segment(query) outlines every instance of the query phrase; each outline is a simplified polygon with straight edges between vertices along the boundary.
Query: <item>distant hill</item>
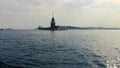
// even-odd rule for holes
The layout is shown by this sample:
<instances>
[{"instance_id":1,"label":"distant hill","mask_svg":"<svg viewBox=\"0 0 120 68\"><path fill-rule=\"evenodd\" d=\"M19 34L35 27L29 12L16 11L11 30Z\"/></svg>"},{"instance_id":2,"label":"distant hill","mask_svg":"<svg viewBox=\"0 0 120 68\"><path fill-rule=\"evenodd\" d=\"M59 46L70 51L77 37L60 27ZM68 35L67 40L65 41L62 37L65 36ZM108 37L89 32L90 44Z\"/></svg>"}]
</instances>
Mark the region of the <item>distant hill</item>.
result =
<instances>
[{"instance_id":1,"label":"distant hill","mask_svg":"<svg viewBox=\"0 0 120 68\"><path fill-rule=\"evenodd\" d=\"M96 29L103 30L120 30L120 28L112 28L100 27L82 27L70 26L60 26L60 28L68 30L79 29L80 29L93 30L98 30Z\"/></svg>"}]
</instances>

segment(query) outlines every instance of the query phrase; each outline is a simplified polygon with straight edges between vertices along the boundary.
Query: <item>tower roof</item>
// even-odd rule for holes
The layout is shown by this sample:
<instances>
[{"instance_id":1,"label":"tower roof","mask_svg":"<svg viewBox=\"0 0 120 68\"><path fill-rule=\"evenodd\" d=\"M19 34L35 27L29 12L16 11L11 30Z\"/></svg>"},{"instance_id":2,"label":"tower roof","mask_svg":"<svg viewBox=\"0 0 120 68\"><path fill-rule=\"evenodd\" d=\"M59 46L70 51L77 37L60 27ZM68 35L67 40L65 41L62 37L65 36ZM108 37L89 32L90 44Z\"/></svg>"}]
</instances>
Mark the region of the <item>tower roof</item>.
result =
<instances>
[{"instance_id":1,"label":"tower roof","mask_svg":"<svg viewBox=\"0 0 120 68\"><path fill-rule=\"evenodd\" d=\"M51 21L55 21L55 20L53 16Z\"/></svg>"}]
</instances>

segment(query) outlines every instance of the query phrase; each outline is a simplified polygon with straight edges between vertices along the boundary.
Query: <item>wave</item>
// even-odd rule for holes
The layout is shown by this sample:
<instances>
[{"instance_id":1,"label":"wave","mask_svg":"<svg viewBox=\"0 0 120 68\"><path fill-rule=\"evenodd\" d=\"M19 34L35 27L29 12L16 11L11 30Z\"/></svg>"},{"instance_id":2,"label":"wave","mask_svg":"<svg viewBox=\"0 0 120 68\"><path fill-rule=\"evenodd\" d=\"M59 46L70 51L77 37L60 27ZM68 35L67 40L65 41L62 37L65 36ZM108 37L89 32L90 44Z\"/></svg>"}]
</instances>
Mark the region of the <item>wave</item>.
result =
<instances>
[{"instance_id":1,"label":"wave","mask_svg":"<svg viewBox=\"0 0 120 68\"><path fill-rule=\"evenodd\" d=\"M0 61L0 68L23 68L19 66L17 66L9 65L2 61Z\"/></svg>"}]
</instances>

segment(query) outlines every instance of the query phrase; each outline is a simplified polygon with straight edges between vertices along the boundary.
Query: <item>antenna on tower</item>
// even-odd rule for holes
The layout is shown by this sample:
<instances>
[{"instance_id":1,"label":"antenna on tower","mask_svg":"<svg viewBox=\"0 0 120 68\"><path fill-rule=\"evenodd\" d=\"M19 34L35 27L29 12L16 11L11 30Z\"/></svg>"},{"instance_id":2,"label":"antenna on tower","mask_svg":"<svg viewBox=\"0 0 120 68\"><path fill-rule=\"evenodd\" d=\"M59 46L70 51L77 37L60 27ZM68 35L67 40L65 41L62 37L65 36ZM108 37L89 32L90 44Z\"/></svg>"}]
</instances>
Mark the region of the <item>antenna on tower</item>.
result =
<instances>
[{"instance_id":1,"label":"antenna on tower","mask_svg":"<svg viewBox=\"0 0 120 68\"><path fill-rule=\"evenodd\" d=\"M54 10L52 13L52 17L54 17Z\"/></svg>"}]
</instances>

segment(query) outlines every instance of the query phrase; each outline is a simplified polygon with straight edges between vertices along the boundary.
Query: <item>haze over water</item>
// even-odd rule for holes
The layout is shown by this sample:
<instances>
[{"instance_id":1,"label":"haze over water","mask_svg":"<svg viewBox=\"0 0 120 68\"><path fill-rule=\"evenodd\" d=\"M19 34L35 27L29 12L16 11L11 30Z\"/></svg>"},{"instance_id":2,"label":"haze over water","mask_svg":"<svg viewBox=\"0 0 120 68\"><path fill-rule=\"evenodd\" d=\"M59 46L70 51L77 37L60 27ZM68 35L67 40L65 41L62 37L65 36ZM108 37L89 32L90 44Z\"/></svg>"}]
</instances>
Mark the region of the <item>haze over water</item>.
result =
<instances>
[{"instance_id":1,"label":"haze over water","mask_svg":"<svg viewBox=\"0 0 120 68\"><path fill-rule=\"evenodd\" d=\"M56 32L48 31L30 30L16 30L12 31L0 31L0 68L119 68L120 60L120 47L119 45L120 41L120 31L118 30L78 30L60 31L54 31Z\"/></svg>"}]
</instances>

